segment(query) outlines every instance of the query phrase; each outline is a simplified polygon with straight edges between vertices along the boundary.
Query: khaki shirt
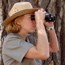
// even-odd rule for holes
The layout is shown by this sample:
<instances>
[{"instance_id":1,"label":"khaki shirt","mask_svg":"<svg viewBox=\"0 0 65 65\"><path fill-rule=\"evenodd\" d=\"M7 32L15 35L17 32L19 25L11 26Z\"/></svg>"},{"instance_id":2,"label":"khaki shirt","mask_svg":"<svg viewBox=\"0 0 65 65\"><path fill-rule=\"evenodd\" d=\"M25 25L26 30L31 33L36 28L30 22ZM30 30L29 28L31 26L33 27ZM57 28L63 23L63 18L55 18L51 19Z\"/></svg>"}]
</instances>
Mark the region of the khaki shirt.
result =
<instances>
[{"instance_id":1,"label":"khaki shirt","mask_svg":"<svg viewBox=\"0 0 65 65\"><path fill-rule=\"evenodd\" d=\"M25 56L29 49L33 47L34 45L21 39L19 35L11 33L9 34L8 34L4 41L2 50L2 54L4 65L42 65L42 61L40 60L35 59L31 59L25 58Z\"/></svg>"}]
</instances>

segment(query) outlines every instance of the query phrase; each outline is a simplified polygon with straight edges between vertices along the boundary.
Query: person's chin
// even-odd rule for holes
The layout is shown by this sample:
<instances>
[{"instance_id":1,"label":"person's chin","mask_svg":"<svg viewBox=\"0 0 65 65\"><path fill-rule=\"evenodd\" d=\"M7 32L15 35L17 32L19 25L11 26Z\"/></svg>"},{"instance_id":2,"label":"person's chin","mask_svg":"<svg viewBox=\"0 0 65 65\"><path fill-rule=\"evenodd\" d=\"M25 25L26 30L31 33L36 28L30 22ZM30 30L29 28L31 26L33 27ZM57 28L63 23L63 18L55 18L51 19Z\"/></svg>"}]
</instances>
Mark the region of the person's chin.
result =
<instances>
[{"instance_id":1,"label":"person's chin","mask_svg":"<svg viewBox=\"0 0 65 65\"><path fill-rule=\"evenodd\" d=\"M34 33L35 31L36 30L31 30L30 33Z\"/></svg>"}]
</instances>

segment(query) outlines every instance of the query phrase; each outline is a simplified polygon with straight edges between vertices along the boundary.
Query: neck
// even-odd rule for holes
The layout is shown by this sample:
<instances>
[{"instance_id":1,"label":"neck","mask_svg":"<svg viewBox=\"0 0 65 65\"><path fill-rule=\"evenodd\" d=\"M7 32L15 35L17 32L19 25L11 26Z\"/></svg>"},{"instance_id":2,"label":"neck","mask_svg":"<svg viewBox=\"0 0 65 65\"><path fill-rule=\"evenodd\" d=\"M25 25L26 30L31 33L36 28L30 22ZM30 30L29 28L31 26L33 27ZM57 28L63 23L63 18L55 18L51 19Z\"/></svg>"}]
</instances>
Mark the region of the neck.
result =
<instances>
[{"instance_id":1,"label":"neck","mask_svg":"<svg viewBox=\"0 0 65 65\"><path fill-rule=\"evenodd\" d=\"M20 31L18 34L20 35L23 40L25 40L28 34L28 33L24 31Z\"/></svg>"}]
</instances>

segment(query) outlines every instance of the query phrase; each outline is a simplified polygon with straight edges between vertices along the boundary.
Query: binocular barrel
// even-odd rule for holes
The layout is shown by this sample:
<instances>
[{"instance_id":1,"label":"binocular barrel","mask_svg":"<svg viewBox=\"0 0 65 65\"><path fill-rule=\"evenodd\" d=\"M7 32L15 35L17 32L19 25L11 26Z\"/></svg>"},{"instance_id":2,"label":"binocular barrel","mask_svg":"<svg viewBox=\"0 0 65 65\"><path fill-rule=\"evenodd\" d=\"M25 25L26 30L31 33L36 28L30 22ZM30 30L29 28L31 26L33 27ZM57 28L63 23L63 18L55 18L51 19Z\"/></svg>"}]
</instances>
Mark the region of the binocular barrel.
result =
<instances>
[{"instance_id":1,"label":"binocular barrel","mask_svg":"<svg viewBox=\"0 0 65 65\"><path fill-rule=\"evenodd\" d=\"M52 14L47 13L46 12L45 17L46 22L55 22L55 16L50 15ZM31 20L35 20L35 15L31 15Z\"/></svg>"}]
</instances>

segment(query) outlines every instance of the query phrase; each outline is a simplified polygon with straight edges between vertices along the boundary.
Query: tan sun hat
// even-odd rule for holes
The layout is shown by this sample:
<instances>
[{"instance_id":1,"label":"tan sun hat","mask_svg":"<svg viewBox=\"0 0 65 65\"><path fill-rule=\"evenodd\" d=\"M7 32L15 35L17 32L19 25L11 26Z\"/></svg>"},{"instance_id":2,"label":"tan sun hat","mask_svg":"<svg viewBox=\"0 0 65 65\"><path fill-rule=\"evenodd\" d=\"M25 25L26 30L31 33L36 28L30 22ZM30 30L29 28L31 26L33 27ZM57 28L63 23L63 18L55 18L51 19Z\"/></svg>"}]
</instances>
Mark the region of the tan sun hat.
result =
<instances>
[{"instance_id":1,"label":"tan sun hat","mask_svg":"<svg viewBox=\"0 0 65 65\"><path fill-rule=\"evenodd\" d=\"M27 14L32 13L38 10L38 8L33 8L30 2L17 2L19 3L15 3L10 11L8 15L10 16L3 21L3 26L6 27L11 21L12 23L12 20L19 16L21 16Z\"/></svg>"}]
</instances>

